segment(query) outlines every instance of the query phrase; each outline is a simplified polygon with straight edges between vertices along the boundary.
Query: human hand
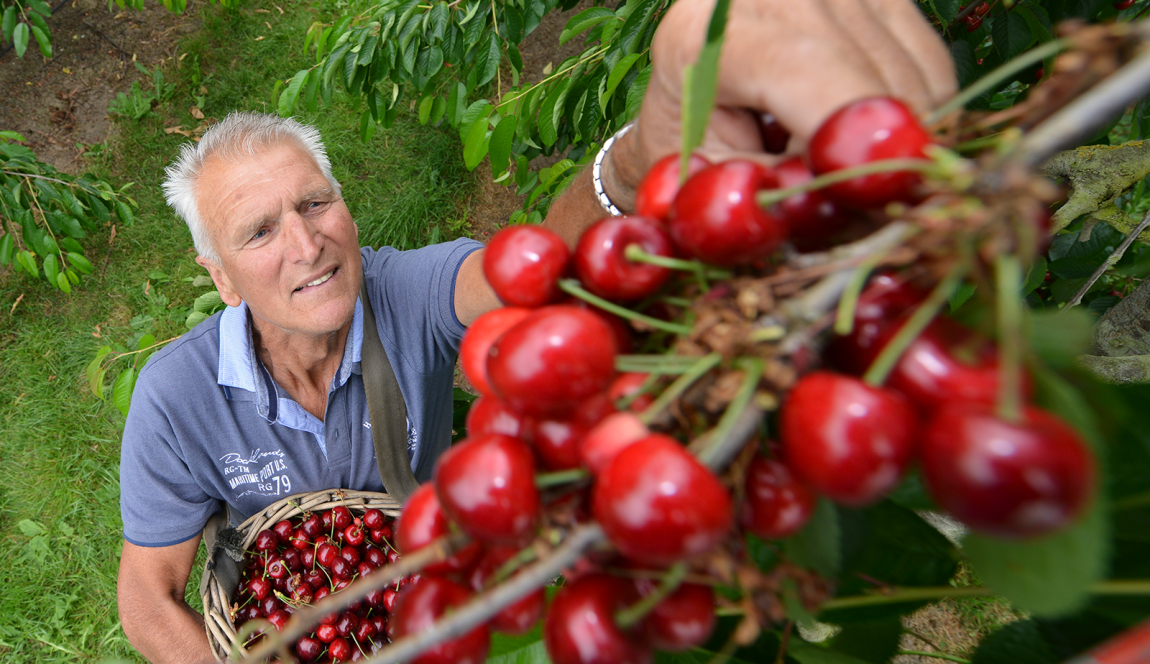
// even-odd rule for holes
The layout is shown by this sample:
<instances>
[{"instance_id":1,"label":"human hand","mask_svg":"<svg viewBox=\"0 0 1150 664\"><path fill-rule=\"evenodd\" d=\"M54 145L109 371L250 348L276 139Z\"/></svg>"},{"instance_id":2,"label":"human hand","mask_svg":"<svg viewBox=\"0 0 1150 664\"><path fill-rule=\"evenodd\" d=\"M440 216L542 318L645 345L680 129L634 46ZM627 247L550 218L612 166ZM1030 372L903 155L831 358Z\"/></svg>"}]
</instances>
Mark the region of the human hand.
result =
<instances>
[{"instance_id":1,"label":"human hand","mask_svg":"<svg viewBox=\"0 0 1150 664\"><path fill-rule=\"evenodd\" d=\"M821 122L838 108L860 98L882 95L900 98L919 114L934 108L952 96L957 88L953 64L946 46L913 3L904 0L735 0L731 2L719 71L716 104L700 152L713 161L745 157L769 163L776 160L763 153L755 112L769 112L793 134L787 152L800 153ZM614 185L624 190L633 188L646 170L659 159L680 149L683 68L695 61L702 46L715 0L680 0L670 7L652 43L652 75L635 130L612 151Z\"/></svg>"}]
</instances>

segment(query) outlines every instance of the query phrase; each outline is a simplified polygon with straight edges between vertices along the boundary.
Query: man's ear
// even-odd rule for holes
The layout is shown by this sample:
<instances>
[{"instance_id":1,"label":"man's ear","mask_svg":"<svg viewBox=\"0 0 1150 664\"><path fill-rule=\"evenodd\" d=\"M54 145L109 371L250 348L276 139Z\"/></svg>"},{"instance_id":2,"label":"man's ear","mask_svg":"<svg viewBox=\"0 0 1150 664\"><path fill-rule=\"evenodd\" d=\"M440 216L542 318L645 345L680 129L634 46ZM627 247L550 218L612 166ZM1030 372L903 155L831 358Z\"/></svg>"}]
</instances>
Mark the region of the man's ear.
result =
<instances>
[{"instance_id":1,"label":"man's ear","mask_svg":"<svg viewBox=\"0 0 1150 664\"><path fill-rule=\"evenodd\" d=\"M241 303L242 299L233 286L226 272L217 264L213 261L203 256L197 256L195 260L202 267L206 269L214 282L223 302L229 306L236 307Z\"/></svg>"}]
</instances>

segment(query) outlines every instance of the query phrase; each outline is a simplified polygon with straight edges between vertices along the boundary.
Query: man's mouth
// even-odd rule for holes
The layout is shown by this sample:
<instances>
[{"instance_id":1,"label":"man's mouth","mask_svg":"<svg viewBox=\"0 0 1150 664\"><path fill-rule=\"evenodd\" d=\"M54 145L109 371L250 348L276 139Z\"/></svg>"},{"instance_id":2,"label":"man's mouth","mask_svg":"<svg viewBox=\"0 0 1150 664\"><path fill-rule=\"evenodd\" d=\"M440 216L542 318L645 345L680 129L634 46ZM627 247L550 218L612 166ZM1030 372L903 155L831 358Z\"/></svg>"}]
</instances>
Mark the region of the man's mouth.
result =
<instances>
[{"instance_id":1,"label":"man's mouth","mask_svg":"<svg viewBox=\"0 0 1150 664\"><path fill-rule=\"evenodd\" d=\"M336 268L321 276L315 280L306 284L296 289L292 292L297 292L306 287L318 286L326 282L334 275L338 268Z\"/></svg>"}]
</instances>

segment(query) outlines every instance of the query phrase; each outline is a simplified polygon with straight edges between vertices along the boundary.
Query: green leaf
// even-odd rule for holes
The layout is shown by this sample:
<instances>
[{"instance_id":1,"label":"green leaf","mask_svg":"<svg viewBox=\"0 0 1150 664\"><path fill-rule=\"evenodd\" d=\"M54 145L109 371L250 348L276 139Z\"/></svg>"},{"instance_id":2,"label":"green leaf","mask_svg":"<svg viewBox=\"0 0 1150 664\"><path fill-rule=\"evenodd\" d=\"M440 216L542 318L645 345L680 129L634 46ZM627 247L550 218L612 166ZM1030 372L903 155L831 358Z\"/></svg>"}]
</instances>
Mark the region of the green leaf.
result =
<instances>
[{"instance_id":1,"label":"green leaf","mask_svg":"<svg viewBox=\"0 0 1150 664\"><path fill-rule=\"evenodd\" d=\"M154 335L150 334L144 334L140 339L137 344L137 350L142 350L146 348L155 344L156 340Z\"/></svg>"},{"instance_id":2,"label":"green leaf","mask_svg":"<svg viewBox=\"0 0 1150 664\"><path fill-rule=\"evenodd\" d=\"M444 38L450 21L450 10L448 6L445 2L441 1L434 4L429 14L428 21L430 36L431 40L438 42Z\"/></svg>"},{"instance_id":3,"label":"green leaf","mask_svg":"<svg viewBox=\"0 0 1150 664\"><path fill-rule=\"evenodd\" d=\"M788 645L787 655L801 664L869 664L864 661L824 646L808 643L799 639L792 638Z\"/></svg>"},{"instance_id":4,"label":"green leaf","mask_svg":"<svg viewBox=\"0 0 1150 664\"><path fill-rule=\"evenodd\" d=\"M14 257L15 251L15 245L11 233L5 233L0 239L0 264L5 266L10 265Z\"/></svg>"},{"instance_id":5,"label":"green leaf","mask_svg":"<svg viewBox=\"0 0 1150 664\"><path fill-rule=\"evenodd\" d=\"M434 102L437 98L431 95L426 95L420 102L418 109L418 120L420 124L428 124L433 106Z\"/></svg>"},{"instance_id":6,"label":"green leaf","mask_svg":"<svg viewBox=\"0 0 1150 664\"><path fill-rule=\"evenodd\" d=\"M193 310L186 318L185 323L186 328L190 330L200 323L210 317L207 314Z\"/></svg>"},{"instance_id":7,"label":"green leaf","mask_svg":"<svg viewBox=\"0 0 1150 664\"><path fill-rule=\"evenodd\" d=\"M834 650L867 662L890 662L899 650L899 644L903 629L901 618L895 615L884 620L869 622L856 622L842 625L842 631L834 637L829 646Z\"/></svg>"},{"instance_id":8,"label":"green leaf","mask_svg":"<svg viewBox=\"0 0 1150 664\"><path fill-rule=\"evenodd\" d=\"M973 47L969 42L960 39L950 43L950 51L955 67L960 89L966 87L979 78L979 72Z\"/></svg>"},{"instance_id":9,"label":"green leaf","mask_svg":"<svg viewBox=\"0 0 1150 664\"><path fill-rule=\"evenodd\" d=\"M1032 292L1040 286L1045 281L1048 265L1045 257L1040 255L1030 267L1023 285L1022 294L1024 296Z\"/></svg>"},{"instance_id":10,"label":"green leaf","mask_svg":"<svg viewBox=\"0 0 1150 664\"><path fill-rule=\"evenodd\" d=\"M635 63L643 56L640 54L632 54L626 56L613 67L606 81L606 84L599 96L600 107L605 107L619 85Z\"/></svg>"},{"instance_id":11,"label":"green leaf","mask_svg":"<svg viewBox=\"0 0 1150 664\"><path fill-rule=\"evenodd\" d=\"M487 46L479 48L475 63L475 68L478 72L477 77L477 86L484 86L493 79L497 73L501 58L501 53L498 36L493 32L488 35Z\"/></svg>"},{"instance_id":12,"label":"green leaf","mask_svg":"<svg viewBox=\"0 0 1150 664\"><path fill-rule=\"evenodd\" d=\"M464 142L464 154L465 166L470 170L474 170L486 155L488 150L488 119L494 107L487 103L484 111L472 122Z\"/></svg>"},{"instance_id":13,"label":"green leaf","mask_svg":"<svg viewBox=\"0 0 1150 664\"><path fill-rule=\"evenodd\" d=\"M129 367L119 374L113 384L113 395L112 399L113 403L122 414L126 417L130 406L131 397L137 377L137 373L135 367Z\"/></svg>"},{"instance_id":14,"label":"green leaf","mask_svg":"<svg viewBox=\"0 0 1150 664\"><path fill-rule=\"evenodd\" d=\"M376 46L379 38L375 35L370 35L361 46L355 63L360 66L365 66L371 63L375 53Z\"/></svg>"},{"instance_id":15,"label":"green leaf","mask_svg":"<svg viewBox=\"0 0 1150 664\"><path fill-rule=\"evenodd\" d=\"M821 497L811 518L801 531L783 542L785 556L799 566L813 570L825 577L837 578L842 562L840 545L841 535L838 512L830 501Z\"/></svg>"},{"instance_id":16,"label":"green leaf","mask_svg":"<svg viewBox=\"0 0 1150 664\"><path fill-rule=\"evenodd\" d=\"M571 79L563 79L547 96L540 107L538 119L538 128L541 139L546 146L554 145L558 138L558 127L559 117L562 112L569 88L571 83Z\"/></svg>"},{"instance_id":17,"label":"green leaf","mask_svg":"<svg viewBox=\"0 0 1150 664\"><path fill-rule=\"evenodd\" d=\"M46 18L51 16L51 9L49 5L42 0L30 0L28 4L31 8L31 9L39 14L43 17Z\"/></svg>"},{"instance_id":18,"label":"green leaf","mask_svg":"<svg viewBox=\"0 0 1150 664\"><path fill-rule=\"evenodd\" d=\"M629 121L635 117L639 110L649 84L652 68L652 63L648 63L628 88L626 96L626 102L624 114L624 120Z\"/></svg>"},{"instance_id":19,"label":"green leaf","mask_svg":"<svg viewBox=\"0 0 1150 664\"><path fill-rule=\"evenodd\" d=\"M46 256L43 261L43 267L46 279L55 286L57 283L57 277L59 274L59 265L57 255L53 253Z\"/></svg>"},{"instance_id":20,"label":"green leaf","mask_svg":"<svg viewBox=\"0 0 1150 664\"><path fill-rule=\"evenodd\" d=\"M223 304L220 294L216 289L205 293L196 298L193 307L194 311L204 313L209 315L215 311L217 307Z\"/></svg>"},{"instance_id":21,"label":"green leaf","mask_svg":"<svg viewBox=\"0 0 1150 664\"><path fill-rule=\"evenodd\" d=\"M59 287L61 291L67 294L71 292L71 282L69 278L68 272L61 272L56 275L55 281L55 285Z\"/></svg>"},{"instance_id":22,"label":"green leaf","mask_svg":"<svg viewBox=\"0 0 1150 664\"><path fill-rule=\"evenodd\" d=\"M102 391L100 388L104 371L101 366L105 358L112 350L110 346L105 345L98 350L95 356L86 369L86 374L91 392L98 398L103 398Z\"/></svg>"},{"instance_id":23,"label":"green leaf","mask_svg":"<svg viewBox=\"0 0 1150 664\"><path fill-rule=\"evenodd\" d=\"M134 218L131 210L129 206L118 199L115 203L116 212L122 223L128 226L134 225Z\"/></svg>"},{"instance_id":24,"label":"green leaf","mask_svg":"<svg viewBox=\"0 0 1150 664\"><path fill-rule=\"evenodd\" d=\"M681 172L686 174L689 157L701 143L713 109L717 92L718 66L729 4L729 0L718 0L715 6L709 23L706 43L699 55L697 60L686 68L684 75L682 113L683 111L682 156Z\"/></svg>"},{"instance_id":25,"label":"green leaf","mask_svg":"<svg viewBox=\"0 0 1150 664\"><path fill-rule=\"evenodd\" d=\"M579 13L568 21L560 36L560 46L573 38L606 20L615 18L615 11L602 7L592 7Z\"/></svg>"},{"instance_id":26,"label":"green leaf","mask_svg":"<svg viewBox=\"0 0 1150 664\"><path fill-rule=\"evenodd\" d=\"M17 255L17 263L30 275L37 278L39 277L39 270L34 256L26 250L21 250Z\"/></svg>"},{"instance_id":27,"label":"green leaf","mask_svg":"<svg viewBox=\"0 0 1150 664\"><path fill-rule=\"evenodd\" d=\"M492 168L493 177L497 177L507 170L513 141L518 121L517 116L509 115L501 118L491 135L488 149Z\"/></svg>"},{"instance_id":28,"label":"green leaf","mask_svg":"<svg viewBox=\"0 0 1150 664\"><path fill-rule=\"evenodd\" d=\"M36 39L38 46L44 58L52 58L52 47L50 39L46 31L36 25L32 25L31 30Z\"/></svg>"},{"instance_id":29,"label":"green leaf","mask_svg":"<svg viewBox=\"0 0 1150 664\"><path fill-rule=\"evenodd\" d=\"M16 10L15 5L9 5L4 11L0 23L0 30L3 34L5 40L11 41L14 28L16 27Z\"/></svg>"},{"instance_id":30,"label":"green leaf","mask_svg":"<svg viewBox=\"0 0 1150 664\"><path fill-rule=\"evenodd\" d=\"M1024 330L1030 347L1046 364L1059 367L1076 365L1078 356L1089 351L1093 343L1095 318L1079 307L1068 311L1057 310L1027 311Z\"/></svg>"},{"instance_id":31,"label":"green leaf","mask_svg":"<svg viewBox=\"0 0 1150 664\"><path fill-rule=\"evenodd\" d=\"M537 635L535 639L516 648L504 651L497 655L489 654L485 664L550 664L550 660L547 654L544 641ZM493 646L496 638L503 635L497 634L492 635Z\"/></svg>"},{"instance_id":32,"label":"green leaf","mask_svg":"<svg viewBox=\"0 0 1150 664\"><path fill-rule=\"evenodd\" d=\"M278 112L281 117L289 117L293 112L301 90L309 76L310 70L304 69L297 72L288 84L285 90L280 94L278 104Z\"/></svg>"},{"instance_id":33,"label":"green leaf","mask_svg":"<svg viewBox=\"0 0 1150 664\"><path fill-rule=\"evenodd\" d=\"M1052 535L1030 540L999 540L973 533L964 542L964 550L980 579L1019 609L1044 617L1056 617L1066 615L1081 607L1088 598L1090 585L1104 578L1108 559L1110 524L1101 499L1095 501L1088 513L1075 524Z\"/></svg>"},{"instance_id":34,"label":"green leaf","mask_svg":"<svg viewBox=\"0 0 1150 664\"><path fill-rule=\"evenodd\" d=\"M452 127L459 127L463 115L466 109L466 86L462 83L457 83L451 90L447 99L445 108L448 121Z\"/></svg>"},{"instance_id":35,"label":"green leaf","mask_svg":"<svg viewBox=\"0 0 1150 664\"><path fill-rule=\"evenodd\" d=\"M22 22L15 26L12 39L17 56L21 58L24 54L28 45L29 33L28 25Z\"/></svg>"},{"instance_id":36,"label":"green leaf","mask_svg":"<svg viewBox=\"0 0 1150 664\"><path fill-rule=\"evenodd\" d=\"M972 664L1056 664L1063 659L1055 655L1049 644L1040 632L1036 621L1028 619L1013 622L1004 626L983 639L971 658Z\"/></svg>"},{"instance_id":37,"label":"green leaf","mask_svg":"<svg viewBox=\"0 0 1150 664\"><path fill-rule=\"evenodd\" d=\"M1032 34L1025 18L1015 12L1008 12L995 16L991 28L994 47L1004 61L1012 58L1029 48L1037 40Z\"/></svg>"},{"instance_id":38,"label":"green leaf","mask_svg":"<svg viewBox=\"0 0 1150 664\"><path fill-rule=\"evenodd\" d=\"M951 313L956 311L960 308L973 296L976 291L976 285L972 283L962 283L948 299Z\"/></svg>"},{"instance_id":39,"label":"green leaf","mask_svg":"<svg viewBox=\"0 0 1150 664\"><path fill-rule=\"evenodd\" d=\"M447 105L446 101L441 97L436 96L434 99L429 120L430 124L437 125L444 116Z\"/></svg>"},{"instance_id":40,"label":"green leaf","mask_svg":"<svg viewBox=\"0 0 1150 664\"><path fill-rule=\"evenodd\" d=\"M17 527L25 536L32 537L39 535L47 531L44 528L35 522L28 519L23 519L17 523Z\"/></svg>"},{"instance_id":41,"label":"green leaf","mask_svg":"<svg viewBox=\"0 0 1150 664\"><path fill-rule=\"evenodd\" d=\"M465 141L476 119L482 115L486 118L490 115L492 108L491 104L485 99L480 99L471 104L462 114L459 127L461 141Z\"/></svg>"}]
</instances>

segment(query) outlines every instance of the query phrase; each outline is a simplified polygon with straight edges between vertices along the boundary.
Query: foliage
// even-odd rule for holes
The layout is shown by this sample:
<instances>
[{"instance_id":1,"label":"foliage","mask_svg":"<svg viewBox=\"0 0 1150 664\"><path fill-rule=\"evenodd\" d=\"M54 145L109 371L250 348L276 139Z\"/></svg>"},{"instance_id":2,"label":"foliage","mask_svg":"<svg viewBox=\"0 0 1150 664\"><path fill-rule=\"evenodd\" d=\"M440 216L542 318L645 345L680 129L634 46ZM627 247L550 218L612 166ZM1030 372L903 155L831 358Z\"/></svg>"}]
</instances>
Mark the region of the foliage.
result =
<instances>
[{"instance_id":1,"label":"foliage","mask_svg":"<svg viewBox=\"0 0 1150 664\"><path fill-rule=\"evenodd\" d=\"M130 183L117 190L105 180L89 175L77 177L57 172L53 167L36 159L32 150L8 141L24 141L20 135L9 131L0 131L0 155L4 160L0 165L0 265L11 265L36 279L42 278L67 294L80 282L80 274L89 274L94 270L79 241L116 215L123 224L133 224L131 206L136 204L126 193Z\"/></svg>"},{"instance_id":2,"label":"foliage","mask_svg":"<svg viewBox=\"0 0 1150 664\"><path fill-rule=\"evenodd\" d=\"M143 92L139 81L133 81L128 93L119 92L109 105L109 113L121 116L127 119L138 120L150 113L154 105L167 101L173 94L176 86L172 83L167 83L161 70L158 66L151 72L139 62L134 62L135 67L143 74L152 78L152 89L147 93Z\"/></svg>"}]
</instances>

